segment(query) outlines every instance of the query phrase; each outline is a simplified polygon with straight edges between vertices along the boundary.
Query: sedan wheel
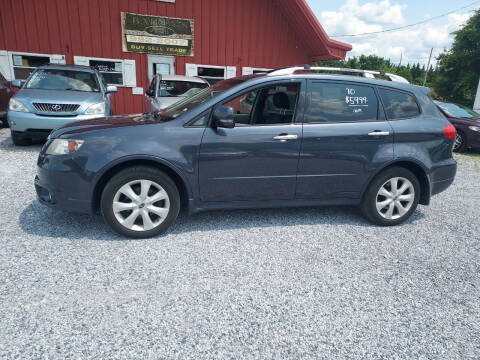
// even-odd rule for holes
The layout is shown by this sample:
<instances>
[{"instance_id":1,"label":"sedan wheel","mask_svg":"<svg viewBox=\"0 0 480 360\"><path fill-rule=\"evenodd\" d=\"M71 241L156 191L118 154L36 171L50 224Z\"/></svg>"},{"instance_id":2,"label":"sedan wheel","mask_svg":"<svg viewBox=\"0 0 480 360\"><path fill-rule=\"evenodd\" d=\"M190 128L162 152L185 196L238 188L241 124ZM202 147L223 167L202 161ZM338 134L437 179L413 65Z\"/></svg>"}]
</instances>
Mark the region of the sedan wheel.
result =
<instances>
[{"instance_id":1,"label":"sedan wheel","mask_svg":"<svg viewBox=\"0 0 480 360\"><path fill-rule=\"evenodd\" d=\"M463 134L459 131L457 131L456 137L454 141L453 151L456 152L460 152L464 150L465 146L465 138Z\"/></svg>"},{"instance_id":2,"label":"sedan wheel","mask_svg":"<svg viewBox=\"0 0 480 360\"><path fill-rule=\"evenodd\" d=\"M163 232L174 222L178 215L180 207L180 195L174 182L165 174L157 169L143 166L125 169L114 176L106 185L101 198L101 209L103 217L113 230L127 237L138 238L146 238L155 236Z\"/></svg>"}]
</instances>

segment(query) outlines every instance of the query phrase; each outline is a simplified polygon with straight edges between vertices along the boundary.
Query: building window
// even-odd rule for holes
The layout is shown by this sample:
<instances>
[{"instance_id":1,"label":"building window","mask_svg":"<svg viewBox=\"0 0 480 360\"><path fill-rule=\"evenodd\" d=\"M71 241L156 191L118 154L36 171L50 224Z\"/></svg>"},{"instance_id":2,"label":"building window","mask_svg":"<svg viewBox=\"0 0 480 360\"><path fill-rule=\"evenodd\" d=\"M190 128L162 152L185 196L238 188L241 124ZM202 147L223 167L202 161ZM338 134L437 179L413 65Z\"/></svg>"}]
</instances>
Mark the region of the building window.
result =
<instances>
[{"instance_id":1,"label":"building window","mask_svg":"<svg viewBox=\"0 0 480 360\"><path fill-rule=\"evenodd\" d=\"M50 62L50 57L46 56L38 56L17 54L13 53L12 55L13 63L13 67L14 75L15 79L23 80L27 79L31 72L37 67L51 63Z\"/></svg>"},{"instance_id":2,"label":"building window","mask_svg":"<svg viewBox=\"0 0 480 360\"><path fill-rule=\"evenodd\" d=\"M110 85L132 87L136 87L136 73L135 60L129 60L98 58L94 58L78 56L74 56L74 62L76 65L80 65L92 67L98 70L102 75L106 84Z\"/></svg>"},{"instance_id":3,"label":"building window","mask_svg":"<svg viewBox=\"0 0 480 360\"><path fill-rule=\"evenodd\" d=\"M261 73L265 73L270 71L273 69L263 68L257 68L247 67L243 67L242 70L242 74L243 76L257 74Z\"/></svg>"},{"instance_id":4,"label":"building window","mask_svg":"<svg viewBox=\"0 0 480 360\"><path fill-rule=\"evenodd\" d=\"M202 78L208 81L211 85L215 84L215 83L225 79L225 68L223 67L212 67L201 66L197 67L197 76Z\"/></svg>"},{"instance_id":5,"label":"building window","mask_svg":"<svg viewBox=\"0 0 480 360\"><path fill-rule=\"evenodd\" d=\"M34 53L12 52L0 50L0 69L2 69L7 80L26 80L31 73L38 67L51 63L61 64L65 64L65 55L38 54Z\"/></svg>"},{"instance_id":6,"label":"building window","mask_svg":"<svg viewBox=\"0 0 480 360\"><path fill-rule=\"evenodd\" d=\"M102 74L104 78L106 83L110 85L124 85L123 78L123 66L122 61L95 60L89 60L89 66L90 66L96 69Z\"/></svg>"},{"instance_id":7,"label":"building window","mask_svg":"<svg viewBox=\"0 0 480 360\"><path fill-rule=\"evenodd\" d=\"M229 79L236 76L236 66L227 66L205 65L190 64L186 63L186 77L200 77L208 81L211 85L225 79Z\"/></svg>"}]
</instances>

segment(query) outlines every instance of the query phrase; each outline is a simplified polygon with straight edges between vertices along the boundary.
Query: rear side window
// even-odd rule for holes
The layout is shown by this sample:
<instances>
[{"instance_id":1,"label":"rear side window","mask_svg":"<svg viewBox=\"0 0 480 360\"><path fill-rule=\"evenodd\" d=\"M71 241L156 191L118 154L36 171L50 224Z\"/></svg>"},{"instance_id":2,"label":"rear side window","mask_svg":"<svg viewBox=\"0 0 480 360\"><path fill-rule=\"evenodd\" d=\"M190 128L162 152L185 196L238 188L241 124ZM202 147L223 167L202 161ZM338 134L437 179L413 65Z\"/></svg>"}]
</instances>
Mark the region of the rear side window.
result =
<instances>
[{"instance_id":1,"label":"rear side window","mask_svg":"<svg viewBox=\"0 0 480 360\"><path fill-rule=\"evenodd\" d=\"M311 100L305 115L304 122L309 123L338 122L376 121L378 118L379 103L374 90L372 87L355 84L345 83L311 82Z\"/></svg>"},{"instance_id":2,"label":"rear side window","mask_svg":"<svg viewBox=\"0 0 480 360\"><path fill-rule=\"evenodd\" d=\"M402 119L416 117L420 115L420 110L414 96L407 93L398 91L379 88L379 93L383 103L387 117L390 120Z\"/></svg>"}]
</instances>

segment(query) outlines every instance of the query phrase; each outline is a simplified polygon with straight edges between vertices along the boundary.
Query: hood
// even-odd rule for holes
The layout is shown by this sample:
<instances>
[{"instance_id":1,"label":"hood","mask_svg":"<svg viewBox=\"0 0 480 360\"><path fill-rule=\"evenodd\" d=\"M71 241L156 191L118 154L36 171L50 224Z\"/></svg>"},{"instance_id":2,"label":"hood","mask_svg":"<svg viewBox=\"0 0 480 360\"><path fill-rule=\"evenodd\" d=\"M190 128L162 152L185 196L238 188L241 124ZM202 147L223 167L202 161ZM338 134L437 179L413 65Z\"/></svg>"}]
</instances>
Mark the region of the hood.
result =
<instances>
[{"instance_id":1,"label":"hood","mask_svg":"<svg viewBox=\"0 0 480 360\"><path fill-rule=\"evenodd\" d=\"M31 102L64 103L71 103L76 104L89 103L89 104L101 102L103 100L103 96L101 92L88 92L76 91L54 90L29 89L23 88L14 96L20 100L27 100Z\"/></svg>"},{"instance_id":2,"label":"hood","mask_svg":"<svg viewBox=\"0 0 480 360\"><path fill-rule=\"evenodd\" d=\"M92 120L88 120L71 123L65 126L52 131L50 136L53 138L57 138L63 136L83 133L93 131L115 128L130 126L136 126L162 122L147 112L146 114L138 114L126 116L114 116Z\"/></svg>"}]
</instances>

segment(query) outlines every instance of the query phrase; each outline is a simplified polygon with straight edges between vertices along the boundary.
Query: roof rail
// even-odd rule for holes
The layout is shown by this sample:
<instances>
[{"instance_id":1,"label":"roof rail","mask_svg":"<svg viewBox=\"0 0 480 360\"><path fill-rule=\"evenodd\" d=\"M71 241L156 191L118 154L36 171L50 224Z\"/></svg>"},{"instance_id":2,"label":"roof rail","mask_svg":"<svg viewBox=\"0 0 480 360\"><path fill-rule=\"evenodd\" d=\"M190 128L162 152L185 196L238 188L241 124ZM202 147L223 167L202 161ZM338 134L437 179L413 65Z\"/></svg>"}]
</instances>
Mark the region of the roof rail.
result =
<instances>
[{"instance_id":1,"label":"roof rail","mask_svg":"<svg viewBox=\"0 0 480 360\"><path fill-rule=\"evenodd\" d=\"M380 76L386 77L391 81L405 83L409 83L409 81L399 75L388 73L384 71L378 70L372 70L352 69L348 68L328 67L318 67L306 65L301 66L294 66L296 67L283 68L271 71L267 74L270 76L287 75L292 75L298 73L313 71L329 72L346 73L358 74L366 78L374 79Z\"/></svg>"}]
</instances>

